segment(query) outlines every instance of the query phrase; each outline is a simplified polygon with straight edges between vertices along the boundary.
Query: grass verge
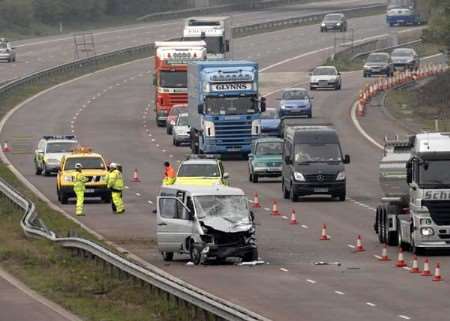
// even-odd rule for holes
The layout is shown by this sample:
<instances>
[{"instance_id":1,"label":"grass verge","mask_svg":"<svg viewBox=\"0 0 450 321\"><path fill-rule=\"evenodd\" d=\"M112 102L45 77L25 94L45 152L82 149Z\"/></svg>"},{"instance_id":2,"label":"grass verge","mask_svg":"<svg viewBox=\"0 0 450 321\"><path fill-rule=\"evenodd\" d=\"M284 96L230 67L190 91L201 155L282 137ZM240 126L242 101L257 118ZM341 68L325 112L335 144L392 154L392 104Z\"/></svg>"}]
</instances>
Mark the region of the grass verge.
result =
<instances>
[{"instance_id":1,"label":"grass verge","mask_svg":"<svg viewBox=\"0 0 450 321\"><path fill-rule=\"evenodd\" d=\"M130 279L122 279L111 277L102 265L97 265L94 260L73 256L71 252L45 240L29 239L25 237L20 227L19 222L22 215L22 211L13 206L8 200L2 197L0 201L0 245L0 264L9 272L21 280L34 290L86 320L97 321L154 321L193 320L192 312L175 306L147 288L137 284Z\"/></svg>"},{"instance_id":2,"label":"grass verge","mask_svg":"<svg viewBox=\"0 0 450 321\"><path fill-rule=\"evenodd\" d=\"M436 121L437 119L438 131L450 131L450 113L448 103L450 96L448 89L448 84L450 80L450 72L448 72L420 82L418 82L415 86L400 88L391 91L386 95L385 106L390 113L397 119L410 124L417 128L428 131L435 131Z\"/></svg>"},{"instance_id":3,"label":"grass verge","mask_svg":"<svg viewBox=\"0 0 450 321\"><path fill-rule=\"evenodd\" d=\"M362 70L364 64L366 60L367 56L360 56L352 60L350 56L345 57L340 57L334 60L330 56L323 65L334 65L339 70L343 72L348 71L353 71ZM420 43L410 47L415 49L419 56L420 57L425 57L433 55L438 53L444 48L443 46L431 43ZM390 50L385 52L392 52Z\"/></svg>"}]
</instances>

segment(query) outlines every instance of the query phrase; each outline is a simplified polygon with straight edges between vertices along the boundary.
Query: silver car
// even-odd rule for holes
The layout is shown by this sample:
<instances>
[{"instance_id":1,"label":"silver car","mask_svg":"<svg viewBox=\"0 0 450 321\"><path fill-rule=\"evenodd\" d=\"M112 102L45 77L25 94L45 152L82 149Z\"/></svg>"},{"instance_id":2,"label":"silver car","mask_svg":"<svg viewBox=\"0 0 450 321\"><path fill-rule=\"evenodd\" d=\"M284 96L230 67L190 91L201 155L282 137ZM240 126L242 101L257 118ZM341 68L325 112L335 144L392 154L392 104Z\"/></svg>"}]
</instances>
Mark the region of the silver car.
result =
<instances>
[{"instance_id":1,"label":"silver car","mask_svg":"<svg viewBox=\"0 0 450 321\"><path fill-rule=\"evenodd\" d=\"M179 114L176 120L175 124L172 129L173 143L176 147L183 143L190 143L190 134L189 115L186 113L182 113L180 114Z\"/></svg>"},{"instance_id":2,"label":"silver car","mask_svg":"<svg viewBox=\"0 0 450 321\"><path fill-rule=\"evenodd\" d=\"M340 72L333 66L319 66L314 69L310 74L310 90L314 90L320 88L332 88L336 90L340 90L342 85L342 81Z\"/></svg>"},{"instance_id":3,"label":"silver car","mask_svg":"<svg viewBox=\"0 0 450 321\"><path fill-rule=\"evenodd\" d=\"M418 55L414 49L410 48L397 48L392 51L391 55L391 59L395 70L404 70L408 69L412 71L413 70L417 70L419 66L419 59Z\"/></svg>"},{"instance_id":4,"label":"silver car","mask_svg":"<svg viewBox=\"0 0 450 321\"><path fill-rule=\"evenodd\" d=\"M14 47L12 47L10 43L7 39L1 38L0 41L0 60L5 60L8 62L15 62L16 60L16 52Z\"/></svg>"}]
</instances>

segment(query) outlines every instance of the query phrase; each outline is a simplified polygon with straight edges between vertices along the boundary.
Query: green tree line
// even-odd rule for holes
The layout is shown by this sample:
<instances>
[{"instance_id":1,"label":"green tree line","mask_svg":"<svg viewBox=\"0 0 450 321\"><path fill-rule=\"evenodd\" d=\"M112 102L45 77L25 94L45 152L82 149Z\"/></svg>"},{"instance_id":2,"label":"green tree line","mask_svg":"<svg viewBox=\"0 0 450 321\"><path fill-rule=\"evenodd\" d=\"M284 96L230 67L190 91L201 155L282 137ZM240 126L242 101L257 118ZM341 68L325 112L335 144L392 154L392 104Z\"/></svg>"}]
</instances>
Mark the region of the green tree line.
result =
<instances>
[{"instance_id":1,"label":"green tree line","mask_svg":"<svg viewBox=\"0 0 450 321\"><path fill-rule=\"evenodd\" d=\"M35 22L52 25L62 22L76 22L91 21L99 18L103 16L124 16L122 15L135 16L144 15L149 13L186 7L187 0L0 0L0 29L10 29L15 26L25 28L30 27Z\"/></svg>"},{"instance_id":2,"label":"green tree line","mask_svg":"<svg viewBox=\"0 0 450 321\"><path fill-rule=\"evenodd\" d=\"M431 7L431 16L429 20L429 24L428 29L424 34L426 39L437 43L445 45L450 47L450 0L428 0L428 2Z\"/></svg>"}]
</instances>

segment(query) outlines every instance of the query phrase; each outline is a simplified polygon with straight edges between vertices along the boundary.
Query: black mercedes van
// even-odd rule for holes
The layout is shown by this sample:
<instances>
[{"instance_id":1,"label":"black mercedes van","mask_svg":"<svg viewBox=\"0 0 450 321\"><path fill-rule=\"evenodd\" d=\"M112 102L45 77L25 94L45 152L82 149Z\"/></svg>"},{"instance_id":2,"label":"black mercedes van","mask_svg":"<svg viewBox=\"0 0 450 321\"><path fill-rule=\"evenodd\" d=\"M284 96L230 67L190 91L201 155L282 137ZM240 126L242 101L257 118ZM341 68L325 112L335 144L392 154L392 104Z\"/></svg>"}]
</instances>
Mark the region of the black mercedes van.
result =
<instances>
[{"instance_id":1,"label":"black mercedes van","mask_svg":"<svg viewBox=\"0 0 450 321\"><path fill-rule=\"evenodd\" d=\"M286 199L290 198L293 202L297 201L299 197L308 195L319 194L326 194L337 198L341 201L345 201L346 197L346 185L345 164L350 164L350 159L349 155L343 155L336 130L331 124L316 124L312 123L308 125L290 126L285 128L283 154L282 181L282 188L283 194Z\"/></svg>"}]
</instances>

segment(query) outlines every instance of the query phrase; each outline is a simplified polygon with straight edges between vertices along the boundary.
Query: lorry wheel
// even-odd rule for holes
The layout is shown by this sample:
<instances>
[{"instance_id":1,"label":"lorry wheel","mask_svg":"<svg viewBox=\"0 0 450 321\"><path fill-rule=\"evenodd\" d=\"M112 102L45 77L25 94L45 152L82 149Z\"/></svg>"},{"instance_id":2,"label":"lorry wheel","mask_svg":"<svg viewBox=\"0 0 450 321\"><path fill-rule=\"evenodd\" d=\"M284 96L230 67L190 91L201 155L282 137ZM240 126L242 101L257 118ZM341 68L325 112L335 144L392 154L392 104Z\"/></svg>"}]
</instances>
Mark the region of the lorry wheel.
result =
<instances>
[{"instance_id":1,"label":"lorry wheel","mask_svg":"<svg viewBox=\"0 0 450 321\"><path fill-rule=\"evenodd\" d=\"M380 243L384 244L386 242L385 233L385 225L384 220L385 214L384 216L385 211L385 207L383 205L380 209L379 229L379 239Z\"/></svg>"},{"instance_id":2,"label":"lorry wheel","mask_svg":"<svg viewBox=\"0 0 450 321\"><path fill-rule=\"evenodd\" d=\"M201 252L199 248L194 246L192 246L190 250L190 256L191 260L195 265L199 265L201 262Z\"/></svg>"},{"instance_id":3,"label":"lorry wheel","mask_svg":"<svg viewBox=\"0 0 450 321\"><path fill-rule=\"evenodd\" d=\"M391 214L398 214L400 211L399 207L395 206L388 206L385 212L385 218L384 218L386 233L385 233L387 245L394 246L400 245L398 243L398 229L395 230L397 231L389 231L389 220L388 215Z\"/></svg>"},{"instance_id":4,"label":"lorry wheel","mask_svg":"<svg viewBox=\"0 0 450 321\"><path fill-rule=\"evenodd\" d=\"M373 227L376 234L377 233L378 235L379 231L379 207L377 207L376 210L376 214L374 223Z\"/></svg>"},{"instance_id":5,"label":"lorry wheel","mask_svg":"<svg viewBox=\"0 0 450 321\"><path fill-rule=\"evenodd\" d=\"M408 244L403 241L403 239L400 228L400 224L398 222L397 225L397 243L400 248L404 251L410 250Z\"/></svg>"},{"instance_id":6,"label":"lorry wheel","mask_svg":"<svg viewBox=\"0 0 450 321\"><path fill-rule=\"evenodd\" d=\"M172 261L173 259L174 253L172 252L161 252L162 256L164 261Z\"/></svg>"}]
</instances>

